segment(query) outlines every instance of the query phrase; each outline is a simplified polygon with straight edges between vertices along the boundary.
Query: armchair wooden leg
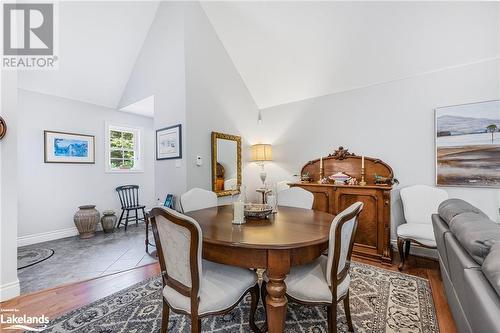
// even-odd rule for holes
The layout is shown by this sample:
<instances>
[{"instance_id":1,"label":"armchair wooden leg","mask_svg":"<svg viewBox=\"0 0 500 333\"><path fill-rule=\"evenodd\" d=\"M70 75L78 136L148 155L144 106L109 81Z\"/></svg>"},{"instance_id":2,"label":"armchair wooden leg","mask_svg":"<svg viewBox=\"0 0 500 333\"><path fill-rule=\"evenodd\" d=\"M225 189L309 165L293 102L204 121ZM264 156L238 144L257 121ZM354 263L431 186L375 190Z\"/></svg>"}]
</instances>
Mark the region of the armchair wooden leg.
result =
<instances>
[{"instance_id":1,"label":"armchair wooden leg","mask_svg":"<svg viewBox=\"0 0 500 333\"><path fill-rule=\"evenodd\" d=\"M405 259L408 259L408 257L410 253L411 242L410 240L406 240L405 243Z\"/></svg>"},{"instance_id":2,"label":"armchair wooden leg","mask_svg":"<svg viewBox=\"0 0 500 333\"><path fill-rule=\"evenodd\" d=\"M343 301L344 305L344 310L349 331L352 332L354 332L350 310L350 304L349 295L349 291L348 291L346 296Z\"/></svg>"},{"instance_id":3,"label":"armchair wooden leg","mask_svg":"<svg viewBox=\"0 0 500 333\"><path fill-rule=\"evenodd\" d=\"M162 322L161 325L161 333L165 333L168 331L169 315L169 307L163 298Z\"/></svg>"},{"instance_id":4,"label":"armchair wooden leg","mask_svg":"<svg viewBox=\"0 0 500 333\"><path fill-rule=\"evenodd\" d=\"M404 267L405 260L404 249L403 249L405 241L404 239L398 237L397 240L398 250L400 258L400 264L398 267L399 270L402 271Z\"/></svg>"},{"instance_id":5,"label":"armchair wooden leg","mask_svg":"<svg viewBox=\"0 0 500 333\"><path fill-rule=\"evenodd\" d=\"M250 291L251 297L250 316L249 321L249 325L252 331L256 333L260 332L260 330L255 323L255 316L259 300L260 292L258 282Z\"/></svg>"},{"instance_id":6,"label":"armchair wooden leg","mask_svg":"<svg viewBox=\"0 0 500 333\"><path fill-rule=\"evenodd\" d=\"M139 217L138 216L138 211L136 208L135 212L135 216L136 226L138 226Z\"/></svg>"}]
</instances>

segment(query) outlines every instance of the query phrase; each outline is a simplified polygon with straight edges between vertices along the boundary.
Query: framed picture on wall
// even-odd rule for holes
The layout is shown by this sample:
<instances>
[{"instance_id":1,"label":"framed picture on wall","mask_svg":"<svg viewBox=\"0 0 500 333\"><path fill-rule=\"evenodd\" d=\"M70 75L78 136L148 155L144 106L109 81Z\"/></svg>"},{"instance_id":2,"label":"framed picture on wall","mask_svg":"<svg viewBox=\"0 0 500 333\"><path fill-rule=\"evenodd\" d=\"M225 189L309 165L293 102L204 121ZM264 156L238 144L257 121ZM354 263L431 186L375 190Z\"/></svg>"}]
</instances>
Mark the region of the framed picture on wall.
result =
<instances>
[{"instance_id":1,"label":"framed picture on wall","mask_svg":"<svg viewBox=\"0 0 500 333\"><path fill-rule=\"evenodd\" d=\"M500 100L489 101L437 108L435 111L436 127L436 184L440 186L500 187Z\"/></svg>"},{"instance_id":2,"label":"framed picture on wall","mask_svg":"<svg viewBox=\"0 0 500 333\"><path fill-rule=\"evenodd\" d=\"M156 130L156 159L159 160L174 159L178 159L182 158L182 139L181 124L176 125Z\"/></svg>"},{"instance_id":3,"label":"framed picture on wall","mask_svg":"<svg viewBox=\"0 0 500 333\"><path fill-rule=\"evenodd\" d=\"M65 163L88 164L95 164L95 136L89 135L51 131L46 130L44 133L44 159L45 163Z\"/></svg>"}]
</instances>

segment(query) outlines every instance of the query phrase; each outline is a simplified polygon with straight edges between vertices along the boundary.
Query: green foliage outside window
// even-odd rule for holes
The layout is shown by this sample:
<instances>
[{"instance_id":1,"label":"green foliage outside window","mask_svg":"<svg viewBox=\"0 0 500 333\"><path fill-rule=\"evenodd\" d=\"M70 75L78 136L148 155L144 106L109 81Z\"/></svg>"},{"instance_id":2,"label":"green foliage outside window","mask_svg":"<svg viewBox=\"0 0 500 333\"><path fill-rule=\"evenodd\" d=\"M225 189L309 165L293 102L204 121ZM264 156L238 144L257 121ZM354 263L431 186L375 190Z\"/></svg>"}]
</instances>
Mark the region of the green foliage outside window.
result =
<instances>
[{"instance_id":1,"label":"green foliage outside window","mask_svg":"<svg viewBox=\"0 0 500 333\"><path fill-rule=\"evenodd\" d=\"M131 132L120 131L114 130L110 130L110 163L112 169L133 169L135 161L134 150L135 146L134 134Z\"/></svg>"}]
</instances>

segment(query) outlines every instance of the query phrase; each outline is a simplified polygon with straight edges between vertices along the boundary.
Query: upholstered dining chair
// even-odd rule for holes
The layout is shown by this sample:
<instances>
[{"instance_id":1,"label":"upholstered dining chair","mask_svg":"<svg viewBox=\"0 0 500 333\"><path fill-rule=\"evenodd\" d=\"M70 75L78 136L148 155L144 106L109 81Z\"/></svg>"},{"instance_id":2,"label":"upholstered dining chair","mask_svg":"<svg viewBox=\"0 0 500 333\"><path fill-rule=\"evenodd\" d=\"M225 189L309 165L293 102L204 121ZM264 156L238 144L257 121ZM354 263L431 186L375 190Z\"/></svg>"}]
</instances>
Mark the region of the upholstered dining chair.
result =
<instances>
[{"instance_id":1,"label":"upholstered dining chair","mask_svg":"<svg viewBox=\"0 0 500 333\"><path fill-rule=\"evenodd\" d=\"M251 293L251 302L249 323L252 330L256 332L260 331L255 324L254 318L259 298L258 278L255 272L247 269L219 264L208 261L202 260L202 231L196 220L168 208L157 207L152 209L150 216L162 274L163 290L163 306L161 332L167 332L168 326L170 309L174 312L188 315L191 319L191 332L201 332L201 318L212 315L224 314L232 310L243 298L247 293Z\"/></svg>"},{"instance_id":2,"label":"upholstered dining chair","mask_svg":"<svg viewBox=\"0 0 500 333\"><path fill-rule=\"evenodd\" d=\"M276 190L278 193L285 190L290 188L290 186L288 184L292 182L287 180L283 180L276 183Z\"/></svg>"},{"instance_id":3,"label":"upholstered dining chair","mask_svg":"<svg viewBox=\"0 0 500 333\"><path fill-rule=\"evenodd\" d=\"M363 203L356 202L337 215L330 226L328 256L323 255L311 263L300 266L293 267L285 280L287 299L306 305L326 305L328 313L328 332L337 333L337 303L343 301L346 318L349 330L353 332L353 327L350 312L349 290L350 280L349 271L354 241L359 215L363 208ZM267 294L266 287L268 279L265 274L261 291L264 305Z\"/></svg>"},{"instance_id":4,"label":"upholstered dining chair","mask_svg":"<svg viewBox=\"0 0 500 333\"><path fill-rule=\"evenodd\" d=\"M137 226L139 221L146 221L145 205L141 205L139 199L139 185L123 185L116 188L120 201L122 210L117 227L118 229L123 222L125 226L125 231L127 230L128 222L131 220L135 220ZM142 211L143 218L139 218L138 211ZM131 211L135 212L135 216L129 216ZM125 219L123 218L125 213L126 211L126 215Z\"/></svg>"},{"instance_id":5,"label":"upholstered dining chair","mask_svg":"<svg viewBox=\"0 0 500 333\"><path fill-rule=\"evenodd\" d=\"M291 187L293 188L286 189L278 192L278 205L308 209L312 209L313 204L314 200L314 197L312 193L308 191L298 187Z\"/></svg>"},{"instance_id":6,"label":"upholstered dining chair","mask_svg":"<svg viewBox=\"0 0 500 333\"><path fill-rule=\"evenodd\" d=\"M414 243L427 248L436 248L436 243L431 218L432 214L436 213L440 204L448 198L447 192L441 189L424 185L415 185L401 189L400 194L402 200L405 220L407 222L398 226L397 231L397 239L398 249L401 261L400 260L399 271L404 268L405 261L409 255L411 244Z\"/></svg>"},{"instance_id":7,"label":"upholstered dining chair","mask_svg":"<svg viewBox=\"0 0 500 333\"><path fill-rule=\"evenodd\" d=\"M199 188L194 188L181 195L180 202L181 208L184 213L196 210L207 208L214 207L218 205L217 195L213 192Z\"/></svg>"}]
</instances>

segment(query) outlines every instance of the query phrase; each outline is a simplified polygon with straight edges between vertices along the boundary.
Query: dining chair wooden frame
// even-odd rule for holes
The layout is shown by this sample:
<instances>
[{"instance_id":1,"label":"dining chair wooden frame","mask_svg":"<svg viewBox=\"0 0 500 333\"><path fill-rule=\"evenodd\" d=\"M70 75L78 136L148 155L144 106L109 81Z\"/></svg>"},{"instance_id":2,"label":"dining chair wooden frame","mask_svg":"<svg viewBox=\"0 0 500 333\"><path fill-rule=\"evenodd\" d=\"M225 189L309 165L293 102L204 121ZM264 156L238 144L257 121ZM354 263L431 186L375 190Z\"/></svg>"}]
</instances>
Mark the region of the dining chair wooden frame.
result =
<instances>
[{"instance_id":1,"label":"dining chair wooden frame","mask_svg":"<svg viewBox=\"0 0 500 333\"><path fill-rule=\"evenodd\" d=\"M323 305L327 305L327 311L328 333L337 333L337 304L341 301L343 301L346 318L349 331L354 332L350 310L349 288L346 294L338 298L337 293L338 285L340 285L348 275L357 227L359 215L363 207L361 204L357 209L341 218L335 227L335 242L333 263L331 271L331 283L330 290L332 294L332 302L327 303L323 302L308 302L296 299L287 294L286 296L289 300L300 304L312 306ZM352 232L350 240L344 268L339 273L338 270L340 262L342 228L344 224L353 218L355 218ZM267 296L266 283L264 279L261 288L261 296L264 301Z\"/></svg>"},{"instance_id":2,"label":"dining chair wooden frame","mask_svg":"<svg viewBox=\"0 0 500 333\"><path fill-rule=\"evenodd\" d=\"M197 333L201 332L201 318L213 315L220 315L228 313L235 308L249 292L251 295L251 300L249 324L253 332L261 332L255 323L255 315L260 296L258 283L244 292L240 299L228 308L220 311L207 313L199 315L198 310L200 300L199 296L200 280L198 262L198 246L200 238L199 232L195 225L184 219L175 216L160 208L153 208L149 215L155 240L159 262L160 264L163 287L168 286L172 288L182 295L190 298L191 305L191 309L190 313L180 310L172 308L166 299L162 294L163 303L161 333L167 332L168 327L170 308L173 312L188 315L191 319L191 333ZM190 234L190 264L191 288L169 276L158 230L156 219L159 214L171 222L188 230Z\"/></svg>"}]
</instances>

